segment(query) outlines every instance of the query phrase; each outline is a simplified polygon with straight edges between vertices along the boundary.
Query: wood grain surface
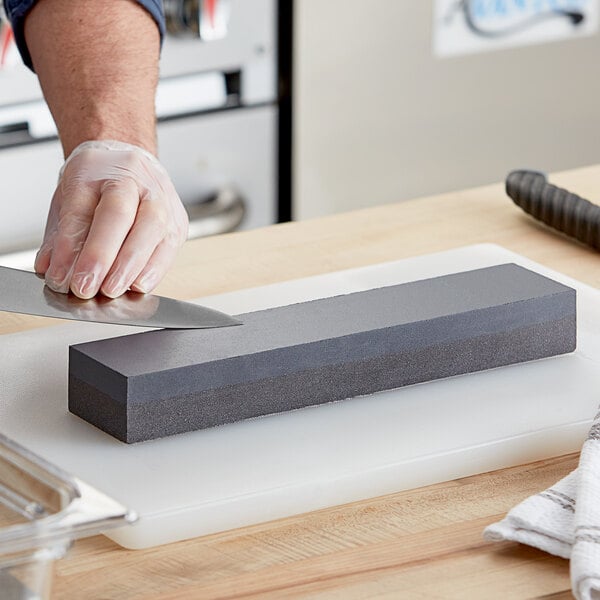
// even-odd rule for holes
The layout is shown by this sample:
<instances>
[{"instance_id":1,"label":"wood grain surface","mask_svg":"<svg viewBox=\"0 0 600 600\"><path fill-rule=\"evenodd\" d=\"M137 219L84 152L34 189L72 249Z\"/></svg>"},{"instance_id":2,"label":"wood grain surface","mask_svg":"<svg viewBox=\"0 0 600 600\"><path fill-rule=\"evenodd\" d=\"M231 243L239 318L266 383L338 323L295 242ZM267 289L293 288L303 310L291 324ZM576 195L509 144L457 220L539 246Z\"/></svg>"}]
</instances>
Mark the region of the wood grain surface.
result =
<instances>
[{"instance_id":1,"label":"wood grain surface","mask_svg":"<svg viewBox=\"0 0 600 600\"><path fill-rule=\"evenodd\" d=\"M491 544L482 540L482 530L520 500L556 482L576 466L576 456L568 456L365 501L238 530L141 551L123 550L104 537L78 541L69 557L58 563L55 598L123 598L141 600L202 598L237 599L318 598L438 598L463 600L473 598L542 598L569 591L568 562L516 543Z\"/></svg>"},{"instance_id":2,"label":"wood grain surface","mask_svg":"<svg viewBox=\"0 0 600 600\"><path fill-rule=\"evenodd\" d=\"M69 557L58 562L52 599L129 599L236 598L243 599L308 598L444 598L555 599L571 597L567 561L514 543L492 544L482 540L482 529L524 498L552 484L576 467L578 456L570 455L338 507L256 526L141 551L124 550L100 536L77 542ZM496 243L596 287L600 287L599 254L535 222L507 199L501 184L313 220L189 242L157 293L186 299L484 242ZM600 167L589 167L552 176L551 181L592 200L600 195ZM48 319L1 314L0 334L49 325Z\"/></svg>"}]
</instances>

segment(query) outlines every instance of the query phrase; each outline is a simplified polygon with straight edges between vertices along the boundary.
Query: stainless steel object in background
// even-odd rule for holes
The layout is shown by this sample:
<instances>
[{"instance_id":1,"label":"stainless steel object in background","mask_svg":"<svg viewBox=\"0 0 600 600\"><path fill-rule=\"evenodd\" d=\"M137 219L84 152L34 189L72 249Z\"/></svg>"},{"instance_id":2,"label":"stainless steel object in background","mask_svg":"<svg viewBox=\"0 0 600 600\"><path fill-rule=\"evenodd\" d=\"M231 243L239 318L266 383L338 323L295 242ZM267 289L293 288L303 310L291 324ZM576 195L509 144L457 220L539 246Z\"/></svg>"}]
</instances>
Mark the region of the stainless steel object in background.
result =
<instances>
[{"instance_id":1,"label":"stainless steel object in background","mask_svg":"<svg viewBox=\"0 0 600 600\"><path fill-rule=\"evenodd\" d=\"M165 4L169 31L164 42L161 58L161 76L157 96L159 156L170 174L191 218L190 232L194 236L210 235L241 228L254 228L289 219L291 212L291 107L290 92L291 70L291 2L283 0L167 0ZM48 207L62 159L53 121L43 100L36 77L23 66L13 46L12 55L0 56L0 178L4 197L19 197L21 202L0 205L0 264L11 264L2 255L36 247L41 241ZM31 265L17 264L25 269Z\"/></svg>"},{"instance_id":2,"label":"stainless steel object in background","mask_svg":"<svg viewBox=\"0 0 600 600\"><path fill-rule=\"evenodd\" d=\"M243 197L233 188L225 187L216 193L213 198L187 207L190 220L189 233L190 238L204 237L217 234L224 231L233 231L242 223L245 215L246 207Z\"/></svg>"},{"instance_id":3,"label":"stainless steel object in background","mask_svg":"<svg viewBox=\"0 0 600 600\"><path fill-rule=\"evenodd\" d=\"M167 29L170 34L194 36L204 40L222 39L226 36L230 14L231 4L229 0L164 0L163 4L166 18Z\"/></svg>"},{"instance_id":4,"label":"stainless steel object in background","mask_svg":"<svg viewBox=\"0 0 600 600\"><path fill-rule=\"evenodd\" d=\"M117 298L113 299L100 295L87 300L83 300L73 295L54 292L46 286L43 278L31 272L0 266L0 311L14 312L63 319L148 327L183 329L200 329L240 325L239 321L221 312L195 304L150 294L128 292Z\"/></svg>"}]
</instances>

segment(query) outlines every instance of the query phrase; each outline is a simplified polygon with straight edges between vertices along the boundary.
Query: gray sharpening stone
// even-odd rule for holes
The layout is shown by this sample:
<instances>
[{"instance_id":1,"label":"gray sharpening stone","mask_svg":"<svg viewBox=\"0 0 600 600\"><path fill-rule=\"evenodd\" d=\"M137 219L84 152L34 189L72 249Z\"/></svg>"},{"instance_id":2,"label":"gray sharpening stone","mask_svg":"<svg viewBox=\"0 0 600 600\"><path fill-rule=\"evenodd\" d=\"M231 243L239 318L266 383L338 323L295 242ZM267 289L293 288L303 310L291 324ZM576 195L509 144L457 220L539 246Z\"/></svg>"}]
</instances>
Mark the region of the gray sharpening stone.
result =
<instances>
[{"instance_id":1,"label":"gray sharpening stone","mask_svg":"<svg viewBox=\"0 0 600 600\"><path fill-rule=\"evenodd\" d=\"M133 443L343 399L470 372L572 352L576 346L576 291L515 264L507 264L239 315L243 326L198 330L159 330L71 346L69 362L69 410L123 442Z\"/></svg>"}]
</instances>

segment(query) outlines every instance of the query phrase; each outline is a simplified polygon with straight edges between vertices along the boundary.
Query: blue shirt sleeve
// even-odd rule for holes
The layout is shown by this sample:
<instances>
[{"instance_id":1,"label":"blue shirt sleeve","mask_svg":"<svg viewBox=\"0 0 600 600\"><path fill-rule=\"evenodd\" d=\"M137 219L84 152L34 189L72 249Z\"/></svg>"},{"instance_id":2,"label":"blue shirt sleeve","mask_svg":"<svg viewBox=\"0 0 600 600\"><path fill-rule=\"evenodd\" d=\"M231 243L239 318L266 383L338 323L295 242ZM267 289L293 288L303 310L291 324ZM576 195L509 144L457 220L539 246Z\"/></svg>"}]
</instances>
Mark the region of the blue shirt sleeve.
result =
<instances>
[{"instance_id":1,"label":"blue shirt sleeve","mask_svg":"<svg viewBox=\"0 0 600 600\"><path fill-rule=\"evenodd\" d=\"M24 31L24 24L27 13L31 10L38 0L4 0L4 5L6 13L12 25L16 43L24 63L33 71L33 67L31 57L25 40ZM156 22L160 32L161 44L165 33L165 20L162 0L134 0L149 12Z\"/></svg>"}]
</instances>

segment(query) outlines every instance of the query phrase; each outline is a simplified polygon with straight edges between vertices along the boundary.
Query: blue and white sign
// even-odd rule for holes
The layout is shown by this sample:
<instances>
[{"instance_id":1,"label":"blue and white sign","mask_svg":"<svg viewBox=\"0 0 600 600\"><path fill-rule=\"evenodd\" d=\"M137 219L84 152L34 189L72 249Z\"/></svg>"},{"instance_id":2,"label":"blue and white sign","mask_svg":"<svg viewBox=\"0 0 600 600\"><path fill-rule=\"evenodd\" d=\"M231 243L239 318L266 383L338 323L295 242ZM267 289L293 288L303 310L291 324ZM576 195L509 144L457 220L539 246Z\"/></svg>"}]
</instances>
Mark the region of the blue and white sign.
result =
<instances>
[{"instance_id":1,"label":"blue and white sign","mask_svg":"<svg viewBox=\"0 0 600 600\"><path fill-rule=\"evenodd\" d=\"M434 0L433 47L434 56L446 57L526 45L545 43L593 35L598 31L600 0Z\"/></svg>"}]
</instances>

